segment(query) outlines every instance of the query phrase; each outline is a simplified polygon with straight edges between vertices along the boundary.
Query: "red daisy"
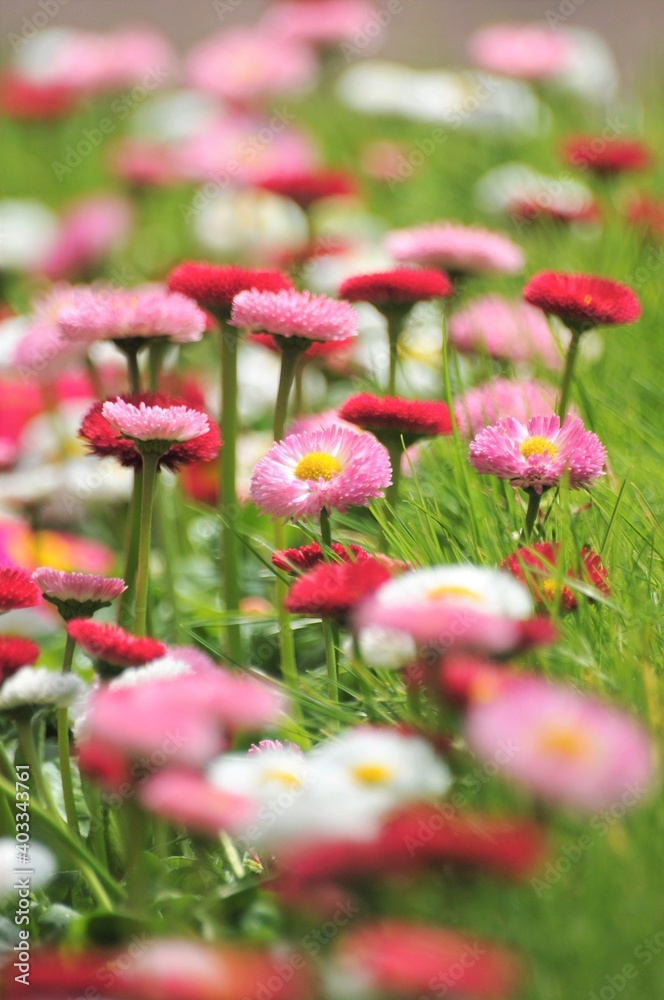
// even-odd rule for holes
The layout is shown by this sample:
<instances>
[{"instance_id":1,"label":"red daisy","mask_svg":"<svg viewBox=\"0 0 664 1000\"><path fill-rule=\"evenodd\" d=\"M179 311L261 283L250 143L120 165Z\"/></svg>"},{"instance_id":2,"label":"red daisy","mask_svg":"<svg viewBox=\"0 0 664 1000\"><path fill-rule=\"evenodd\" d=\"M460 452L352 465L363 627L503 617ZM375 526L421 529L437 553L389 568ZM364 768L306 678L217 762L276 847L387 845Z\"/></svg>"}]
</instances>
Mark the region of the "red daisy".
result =
<instances>
[{"instance_id":1,"label":"red daisy","mask_svg":"<svg viewBox=\"0 0 664 1000\"><path fill-rule=\"evenodd\" d=\"M18 119L41 121L64 116L74 109L80 98L75 90L60 84L38 83L7 73L0 82L0 110L10 117Z\"/></svg>"},{"instance_id":2,"label":"red daisy","mask_svg":"<svg viewBox=\"0 0 664 1000\"><path fill-rule=\"evenodd\" d=\"M633 323L641 316L641 308L639 299L633 290L627 286L604 278L580 274L569 274L547 271L535 275L525 286L523 294L526 301L548 313L558 316L573 329L579 332L593 327Z\"/></svg>"},{"instance_id":3,"label":"red daisy","mask_svg":"<svg viewBox=\"0 0 664 1000\"><path fill-rule=\"evenodd\" d=\"M284 273L273 270L252 270L232 265L214 265L209 262L182 262L170 272L167 281L170 290L180 292L192 298L202 307L229 318L234 297L242 291L251 290L276 292L293 288L292 282Z\"/></svg>"},{"instance_id":4,"label":"red daisy","mask_svg":"<svg viewBox=\"0 0 664 1000\"><path fill-rule=\"evenodd\" d=\"M565 611L575 611L579 602L570 587L562 586L562 591L558 579L558 565L560 553L560 543L544 542L521 548L509 556L502 564L514 577L529 586L537 603L543 605L550 605L555 602L559 602ZM608 596L610 592L607 572L597 554L585 546L580 553L580 576L570 570L565 574L572 579L577 578L591 584L598 590Z\"/></svg>"},{"instance_id":5,"label":"red daisy","mask_svg":"<svg viewBox=\"0 0 664 1000\"><path fill-rule=\"evenodd\" d=\"M13 610L33 607L41 603L41 592L28 573L21 569L6 566L0 568L0 615Z\"/></svg>"},{"instance_id":6,"label":"red daisy","mask_svg":"<svg viewBox=\"0 0 664 1000\"><path fill-rule=\"evenodd\" d=\"M310 569L323 562L323 552L321 547L318 543L314 542L300 547L275 551L272 555L272 562L274 566L290 574L295 575ZM372 558L368 552L359 545L351 544L347 546L340 543L332 543L332 551L344 562L358 562Z\"/></svg>"},{"instance_id":7,"label":"red daisy","mask_svg":"<svg viewBox=\"0 0 664 1000\"><path fill-rule=\"evenodd\" d=\"M449 277L443 272L431 269L398 268L390 271L351 277L343 282L339 290L340 297L352 302L368 302L376 306L411 305L419 301L451 297L455 292Z\"/></svg>"},{"instance_id":8,"label":"red daisy","mask_svg":"<svg viewBox=\"0 0 664 1000\"><path fill-rule=\"evenodd\" d=\"M293 613L322 618L345 618L356 605L389 579L392 575L385 565L372 557L368 556L362 560L355 562L320 563L311 570L302 575L291 587L285 603L287 610Z\"/></svg>"},{"instance_id":9,"label":"red daisy","mask_svg":"<svg viewBox=\"0 0 664 1000\"><path fill-rule=\"evenodd\" d=\"M563 148L565 157L572 165L586 169L603 176L644 170L652 165L653 157L649 149L641 141L614 139L609 141L600 137L588 136L576 136L567 140Z\"/></svg>"},{"instance_id":10,"label":"red daisy","mask_svg":"<svg viewBox=\"0 0 664 1000\"><path fill-rule=\"evenodd\" d=\"M339 409L339 417L375 434L382 441L384 436L403 436L407 446L422 437L450 434L452 429L449 410L446 404L434 401L409 400L401 397L379 397L364 392L346 400Z\"/></svg>"},{"instance_id":11,"label":"red daisy","mask_svg":"<svg viewBox=\"0 0 664 1000\"><path fill-rule=\"evenodd\" d=\"M468 1000L505 1000L516 992L521 978L521 964L512 953L487 940L467 937L448 928L387 919L353 928L345 934L337 946L332 962L333 970L336 963L346 982L352 988L356 981L364 994L425 1000L450 995Z\"/></svg>"},{"instance_id":12,"label":"red daisy","mask_svg":"<svg viewBox=\"0 0 664 1000\"><path fill-rule=\"evenodd\" d=\"M357 185L352 175L338 170L323 169L310 172L274 174L257 182L260 188L291 199L305 210L316 202L327 198L352 196L358 193Z\"/></svg>"},{"instance_id":13,"label":"red daisy","mask_svg":"<svg viewBox=\"0 0 664 1000\"><path fill-rule=\"evenodd\" d=\"M371 840L319 840L280 852L281 887L285 893L296 893L321 883L366 881L381 876L432 868L436 870L447 864L478 868L509 877L522 878L530 875L542 864L545 848L544 834L533 824L491 818L478 814L457 813L448 803L438 807L431 805L414 805L392 814Z\"/></svg>"},{"instance_id":14,"label":"red daisy","mask_svg":"<svg viewBox=\"0 0 664 1000\"><path fill-rule=\"evenodd\" d=\"M600 218L599 208L594 202L566 203L562 201L544 204L537 197L531 198L515 199L509 206L510 214L517 219L532 221L542 218L546 218L560 223L583 222L597 222Z\"/></svg>"},{"instance_id":15,"label":"red daisy","mask_svg":"<svg viewBox=\"0 0 664 1000\"><path fill-rule=\"evenodd\" d=\"M37 644L24 637L10 635L0 636L0 684L23 666L35 664L41 650Z\"/></svg>"},{"instance_id":16,"label":"red daisy","mask_svg":"<svg viewBox=\"0 0 664 1000\"><path fill-rule=\"evenodd\" d=\"M627 205L626 216L628 221L647 235L664 243L664 201L643 194L639 194Z\"/></svg>"},{"instance_id":17,"label":"red daisy","mask_svg":"<svg viewBox=\"0 0 664 1000\"><path fill-rule=\"evenodd\" d=\"M100 457L115 457L123 466L137 469L142 467L142 458L133 441L119 435L102 413L104 401L94 403L84 418L78 436L87 442L90 452ZM177 471L180 467L194 463L212 461L218 454L222 443L219 429L215 421L210 418L206 432L188 441L172 445L159 462L159 467ZM200 412L205 412L202 407L192 405L185 399L167 396L161 393L135 393L112 397L113 402L120 400L136 405L142 402L149 406L172 406L185 405Z\"/></svg>"},{"instance_id":18,"label":"red daisy","mask_svg":"<svg viewBox=\"0 0 664 1000\"><path fill-rule=\"evenodd\" d=\"M124 668L141 666L165 655L167 651L165 644L147 637L137 637L127 632L118 625L97 623L90 619L74 619L67 624L67 631L85 653L101 665L101 672L115 674Z\"/></svg>"}]
</instances>

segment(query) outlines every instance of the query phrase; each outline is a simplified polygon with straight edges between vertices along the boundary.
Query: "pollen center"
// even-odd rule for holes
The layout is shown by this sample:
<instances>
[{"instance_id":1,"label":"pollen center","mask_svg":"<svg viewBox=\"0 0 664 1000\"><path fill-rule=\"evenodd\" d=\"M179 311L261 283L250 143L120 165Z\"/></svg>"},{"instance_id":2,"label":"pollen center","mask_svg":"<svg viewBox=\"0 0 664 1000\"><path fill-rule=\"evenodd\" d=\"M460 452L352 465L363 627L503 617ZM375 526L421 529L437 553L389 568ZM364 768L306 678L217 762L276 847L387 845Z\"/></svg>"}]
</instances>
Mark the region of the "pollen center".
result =
<instances>
[{"instance_id":1,"label":"pollen center","mask_svg":"<svg viewBox=\"0 0 664 1000\"><path fill-rule=\"evenodd\" d=\"M588 743L583 734L570 729L553 727L543 732L538 743L541 750L570 761L578 760L586 755L588 748Z\"/></svg>"},{"instance_id":2,"label":"pollen center","mask_svg":"<svg viewBox=\"0 0 664 1000\"><path fill-rule=\"evenodd\" d=\"M520 444L519 449L523 458L528 458L534 455L541 456L546 454L550 457L554 457L558 451L558 447L552 442L545 437L536 435L526 439Z\"/></svg>"},{"instance_id":3,"label":"pollen center","mask_svg":"<svg viewBox=\"0 0 664 1000\"><path fill-rule=\"evenodd\" d=\"M459 586L440 586L429 591L427 595L428 599L433 600L469 600L474 602L481 603L483 599L479 594L467 588Z\"/></svg>"},{"instance_id":4,"label":"pollen center","mask_svg":"<svg viewBox=\"0 0 664 1000\"><path fill-rule=\"evenodd\" d=\"M544 596L547 600L552 601L557 596L559 589L558 583L553 578L548 578L543 581L541 585L541 590Z\"/></svg>"},{"instance_id":5,"label":"pollen center","mask_svg":"<svg viewBox=\"0 0 664 1000\"><path fill-rule=\"evenodd\" d=\"M589 306L591 304L593 300L591 295L590 294L586 294L583 299L583 303L585 306Z\"/></svg>"},{"instance_id":6,"label":"pollen center","mask_svg":"<svg viewBox=\"0 0 664 1000\"><path fill-rule=\"evenodd\" d=\"M388 781L393 777L393 773L392 769L380 764L366 764L357 766L352 769L352 773L355 779L363 784L371 786L379 785Z\"/></svg>"},{"instance_id":7,"label":"pollen center","mask_svg":"<svg viewBox=\"0 0 664 1000\"><path fill-rule=\"evenodd\" d=\"M265 772L262 783L275 782L291 789L295 789L301 787L302 783L300 779L293 773L285 770L273 769Z\"/></svg>"},{"instance_id":8,"label":"pollen center","mask_svg":"<svg viewBox=\"0 0 664 1000\"><path fill-rule=\"evenodd\" d=\"M342 466L336 457L324 452L311 452L302 457L295 469L295 473L296 477L302 480L316 480L323 479L327 481L331 480L334 475L342 470Z\"/></svg>"}]
</instances>

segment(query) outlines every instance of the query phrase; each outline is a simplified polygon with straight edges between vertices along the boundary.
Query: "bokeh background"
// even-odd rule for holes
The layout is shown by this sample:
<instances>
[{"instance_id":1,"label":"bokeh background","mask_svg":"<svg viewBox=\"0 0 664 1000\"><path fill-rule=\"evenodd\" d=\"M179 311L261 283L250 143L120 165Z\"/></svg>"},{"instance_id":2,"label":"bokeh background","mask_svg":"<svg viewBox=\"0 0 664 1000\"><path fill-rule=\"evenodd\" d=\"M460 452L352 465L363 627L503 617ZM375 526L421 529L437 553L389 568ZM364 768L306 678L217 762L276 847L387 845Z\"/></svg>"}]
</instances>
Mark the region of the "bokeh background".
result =
<instances>
[{"instance_id":1,"label":"bokeh background","mask_svg":"<svg viewBox=\"0 0 664 1000\"><path fill-rule=\"evenodd\" d=\"M384 55L423 65L460 64L464 62L464 43L471 31L487 21L508 19L531 20L546 19L548 12L572 12L565 22L571 26L587 26L600 32L612 47L627 86L633 86L652 76L660 63L664 41L664 0L551 0L540 2L529 0L402 0L403 13L395 19L380 51ZM61 8L50 23L98 29L110 28L122 23L141 21L159 27L181 48L224 26L254 21L267 4L266 0L239 0L238 4L218 3L216 9L213 0L54 0ZM8 35L21 32L24 17L31 18L39 8L39 0L2 0L0 7L1 47L11 50ZM232 12L220 15L217 10L233 6Z\"/></svg>"}]
</instances>

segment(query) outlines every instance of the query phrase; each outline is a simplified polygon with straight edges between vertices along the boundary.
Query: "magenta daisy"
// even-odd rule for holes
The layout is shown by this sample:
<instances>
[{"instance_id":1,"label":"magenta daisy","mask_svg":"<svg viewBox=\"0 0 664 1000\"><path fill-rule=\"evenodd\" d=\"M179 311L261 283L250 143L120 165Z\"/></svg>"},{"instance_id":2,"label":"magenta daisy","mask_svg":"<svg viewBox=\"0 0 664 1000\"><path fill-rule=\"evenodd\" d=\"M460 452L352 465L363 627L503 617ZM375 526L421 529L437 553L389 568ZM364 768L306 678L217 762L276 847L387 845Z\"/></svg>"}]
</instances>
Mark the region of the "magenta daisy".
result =
<instances>
[{"instance_id":1,"label":"magenta daisy","mask_svg":"<svg viewBox=\"0 0 664 1000\"><path fill-rule=\"evenodd\" d=\"M556 415L534 417L525 424L511 417L505 418L481 431L470 444L470 461L478 473L493 475L511 482L513 486L533 491L538 494L558 484L566 474L569 478L570 488L577 489L589 485L591 481L603 475L606 451L596 435L586 430L580 419L567 416L562 425Z\"/></svg>"},{"instance_id":2,"label":"magenta daisy","mask_svg":"<svg viewBox=\"0 0 664 1000\"><path fill-rule=\"evenodd\" d=\"M86 288L75 291L70 304L62 309L58 317L58 326L70 340L92 342L105 339L120 340L164 338L176 343L187 343L201 340L206 328L206 315L193 300L182 294L148 286L129 290L107 288L99 289Z\"/></svg>"},{"instance_id":3,"label":"magenta daisy","mask_svg":"<svg viewBox=\"0 0 664 1000\"><path fill-rule=\"evenodd\" d=\"M358 335L358 315L349 303L332 299L327 296L295 291L263 292L250 290L241 292L234 299L230 323L234 326L284 337L320 341L340 341Z\"/></svg>"},{"instance_id":4,"label":"magenta daisy","mask_svg":"<svg viewBox=\"0 0 664 1000\"><path fill-rule=\"evenodd\" d=\"M138 442L185 442L205 434L209 428L209 419L206 414L183 405L163 407L158 405L150 406L142 402L135 406L119 398L114 401L108 401L103 404L102 415L112 426L124 436Z\"/></svg>"},{"instance_id":5,"label":"magenta daisy","mask_svg":"<svg viewBox=\"0 0 664 1000\"><path fill-rule=\"evenodd\" d=\"M259 509L275 518L297 519L306 516L318 517L323 509L343 512L353 505L366 506L370 500L384 496L383 490L391 484L392 473L387 449L371 434L359 434L336 426L306 433L291 435L275 444L255 468L249 493Z\"/></svg>"},{"instance_id":6,"label":"magenta daisy","mask_svg":"<svg viewBox=\"0 0 664 1000\"><path fill-rule=\"evenodd\" d=\"M636 721L613 707L585 698L570 688L533 677L510 685L490 701L471 706L467 721L466 734L471 749L483 760L504 761L500 766L504 774L547 800L591 813L606 809L616 804L633 805L646 793L654 778L653 748L647 734ZM520 749L504 759L497 752L507 739Z\"/></svg>"},{"instance_id":7,"label":"magenta daisy","mask_svg":"<svg viewBox=\"0 0 664 1000\"><path fill-rule=\"evenodd\" d=\"M49 567L41 567L33 572L32 578L41 591L44 598L57 607L60 614L66 620L78 617L90 617L98 610L107 606L127 589L124 580L117 578L108 578L92 574L60 571Z\"/></svg>"},{"instance_id":8,"label":"magenta daisy","mask_svg":"<svg viewBox=\"0 0 664 1000\"><path fill-rule=\"evenodd\" d=\"M392 231L386 238L386 250L396 261L442 268L452 275L459 275L471 273L499 273L512 274L520 272L524 268L525 260L523 250L504 235L478 228L449 223L442 223Z\"/></svg>"}]
</instances>

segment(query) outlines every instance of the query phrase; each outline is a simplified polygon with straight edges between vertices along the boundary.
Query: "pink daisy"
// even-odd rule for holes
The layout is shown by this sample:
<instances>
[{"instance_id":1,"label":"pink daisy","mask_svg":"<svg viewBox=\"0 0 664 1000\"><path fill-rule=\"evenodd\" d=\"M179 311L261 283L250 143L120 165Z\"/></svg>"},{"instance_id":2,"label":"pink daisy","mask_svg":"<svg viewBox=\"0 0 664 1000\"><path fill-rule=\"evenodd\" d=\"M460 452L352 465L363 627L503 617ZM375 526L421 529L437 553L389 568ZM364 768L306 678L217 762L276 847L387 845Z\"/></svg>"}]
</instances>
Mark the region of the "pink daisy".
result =
<instances>
[{"instance_id":1,"label":"pink daisy","mask_svg":"<svg viewBox=\"0 0 664 1000\"><path fill-rule=\"evenodd\" d=\"M189 297L152 286L128 290L84 288L77 290L70 305L63 308L58 317L58 327L70 340L90 342L107 339L113 340L165 338L175 343L187 343L201 340L206 328L206 315Z\"/></svg>"},{"instance_id":2,"label":"pink daisy","mask_svg":"<svg viewBox=\"0 0 664 1000\"><path fill-rule=\"evenodd\" d=\"M375 18L376 8L373 0L283 0L278 4L272 6L265 15L261 23L283 39L296 40L315 45L337 45L345 41L351 41L356 34Z\"/></svg>"},{"instance_id":3,"label":"pink daisy","mask_svg":"<svg viewBox=\"0 0 664 1000\"><path fill-rule=\"evenodd\" d=\"M150 406L142 402L136 406L119 398L115 401L108 401L103 404L102 414L109 424L124 436L135 441L148 442L185 442L205 434L209 428L209 419L206 414L183 405L163 407L158 405Z\"/></svg>"},{"instance_id":4,"label":"pink daisy","mask_svg":"<svg viewBox=\"0 0 664 1000\"><path fill-rule=\"evenodd\" d=\"M570 68L573 46L569 37L560 31L548 26L524 23L506 23L485 26L472 35L468 44L468 51L473 63L490 72L527 80L541 80L561 75Z\"/></svg>"},{"instance_id":5,"label":"pink daisy","mask_svg":"<svg viewBox=\"0 0 664 1000\"><path fill-rule=\"evenodd\" d=\"M519 300L513 301L500 295L490 294L473 300L450 317L449 326L450 340L458 350L464 353L486 353L491 357L505 359L518 363L540 361L554 371L561 367L560 354L548 322L541 310Z\"/></svg>"},{"instance_id":6,"label":"pink daisy","mask_svg":"<svg viewBox=\"0 0 664 1000\"><path fill-rule=\"evenodd\" d=\"M387 449L370 434L361 434L338 427L291 435L274 445L256 467L251 480L250 495L259 509L275 518L282 517L295 520L304 516L318 517L323 509L345 511L353 505L367 506L370 500L384 496L383 490L391 484L392 473Z\"/></svg>"},{"instance_id":7,"label":"pink daisy","mask_svg":"<svg viewBox=\"0 0 664 1000\"><path fill-rule=\"evenodd\" d=\"M522 423L526 423L534 416L551 414L555 410L556 392L552 386L540 381L529 379L521 379L495 378L472 389L456 400L454 410L458 427L461 433L470 436L477 434L485 427L496 422L502 418L511 417Z\"/></svg>"},{"instance_id":8,"label":"pink daisy","mask_svg":"<svg viewBox=\"0 0 664 1000\"><path fill-rule=\"evenodd\" d=\"M230 323L235 326L289 338L294 337L319 341L339 341L358 336L358 315L349 303L331 299L324 295L314 295L307 291L301 292L295 291L263 292L250 290L241 292L234 299Z\"/></svg>"},{"instance_id":9,"label":"pink daisy","mask_svg":"<svg viewBox=\"0 0 664 1000\"><path fill-rule=\"evenodd\" d=\"M544 799L591 813L621 803L625 806L635 804L649 788L654 779L653 750L649 736L636 721L613 707L585 698L571 688L533 677L510 685L491 701L472 705L467 719L466 734L471 749L482 759L496 761L501 759L498 749L506 740L519 749L500 765L504 774L529 788Z\"/></svg>"},{"instance_id":10,"label":"pink daisy","mask_svg":"<svg viewBox=\"0 0 664 1000\"><path fill-rule=\"evenodd\" d=\"M49 567L40 567L32 573L32 578L41 591L44 598L56 606L65 620L93 615L99 609L107 606L127 589L124 580L117 578L109 578L92 574L60 571Z\"/></svg>"},{"instance_id":11,"label":"pink daisy","mask_svg":"<svg viewBox=\"0 0 664 1000\"><path fill-rule=\"evenodd\" d=\"M520 272L524 268L525 258L522 249L505 236L479 228L449 223L443 223L393 231L386 238L386 250L396 261L443 268L452 275L471 273L501 273L512 274Z\"/></svg>"},{"instance_id":12,"label":"pink daisy","mask_svg":"<svg viewBox=\"0 0 664 1000\"><path fill-rule=\"evenodd\" d=\"M315 83L317 75L317 61L315 53L310 47L294 40L289 40L265 29L246 26L224 31L207 38L192 50L187 61L187 81L196 88L209 92L235 104L249 104L275 94L291 93L307 89Z\"/></svg>"},{"instance_id":13,"label":"pink daisy","mask_svg":"<svg viewBox=\"0 0 664 1000\"><path fill-rule=\"evenodd\" d=\"M470 444L470 461L477 472L496 476L511 482L513 486L533 490L539 494L556 485L567 473L571 489L586 487L593 480L603 475L603 468L606 458L606 450L596 435L586 430L581 420L568 415L561 426L558 416L534 416L525 425L510 416L481 431Z\"/></svg>"}]
</instances>

